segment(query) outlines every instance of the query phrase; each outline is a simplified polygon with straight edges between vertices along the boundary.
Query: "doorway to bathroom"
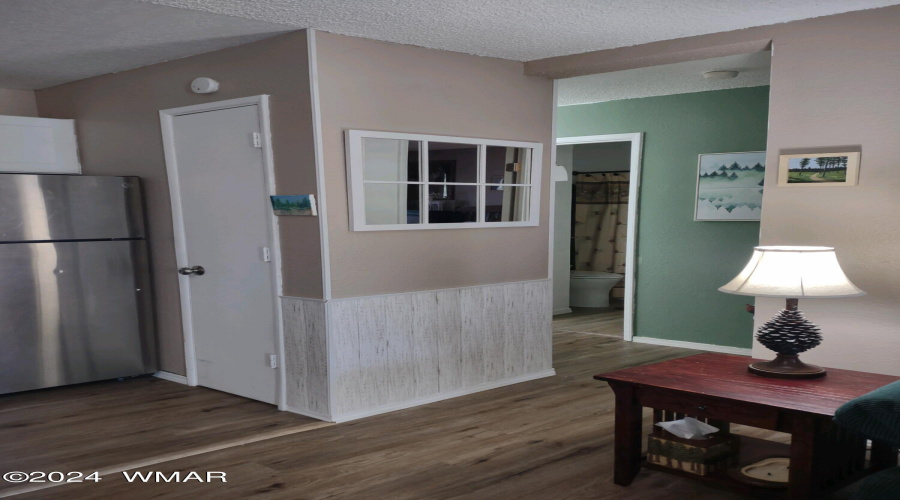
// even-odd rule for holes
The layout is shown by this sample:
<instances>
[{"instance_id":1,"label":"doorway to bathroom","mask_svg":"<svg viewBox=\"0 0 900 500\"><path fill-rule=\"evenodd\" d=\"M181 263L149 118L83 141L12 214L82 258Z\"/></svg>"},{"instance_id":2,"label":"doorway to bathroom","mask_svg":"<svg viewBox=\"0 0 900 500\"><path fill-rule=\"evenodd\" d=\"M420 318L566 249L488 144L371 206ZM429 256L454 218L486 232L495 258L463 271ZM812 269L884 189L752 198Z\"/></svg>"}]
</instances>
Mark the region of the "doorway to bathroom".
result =
<instances>
[{"instance_id":1,"label":"doorway to bathroom","mask_svg":"<svg viewBox=\"0 0 900 500\"><path fill-rule=\"evenodd\" d=\"M753 153L766 150L771 54L767 49L748 53L577 76L557 80L556 131L560 165L570 154L569 167L558 166L556 174L553 250L554 313L558 328L589 333L608 332L600 318L582 319L572 326L570 297L577 293L578 277L572 279L572 239L590 235L571 230L572 188L585 183L584 195L604 190L572 172L597 174L597 170L625 170L614 164L614 145L604 143L629 141L631 133L643 133L642 147L628 159L641 173L629 170L628 229L624 259L626 272L614 269L615 273L630 275L623 283L625 294L622 337L637 342L745 354L752 343L753 317L747 313L747 301L718 292L718 288L738 273L759 241L759 217L764 209L759 175L765 163L701 165L701 158L726 158L708 155ZM592 271L606 272L590 252L603 255L603 249L578 239L573 246L579 254L575 269L584 261L595 263ZM714 190L701 178L711 168L717 172ZM586 152L606 148L603 156L585 164ZM613 239L601 231L597 244L606 245ZM587 289L599 290L594 281L580 280ZM706 216L712 203L714 216ZM640 180L640 201L636 197Z\"/></svg>"},{"instance_id":2,"label":"doorway to bathroom","mask_svg":"<svg viewBox=\"0 0 900 500\"><path fill-rule=\"evenodd\" d=\"M568 180L556 183L555 237L559 248L567 248L569 252L555 251L554 259L554 329L616 337L631 341L633 334L636 221L639 191L642 133L629 133L563 138L557 141L556 163L567 170Z\"/></svg>"}]
</instances>

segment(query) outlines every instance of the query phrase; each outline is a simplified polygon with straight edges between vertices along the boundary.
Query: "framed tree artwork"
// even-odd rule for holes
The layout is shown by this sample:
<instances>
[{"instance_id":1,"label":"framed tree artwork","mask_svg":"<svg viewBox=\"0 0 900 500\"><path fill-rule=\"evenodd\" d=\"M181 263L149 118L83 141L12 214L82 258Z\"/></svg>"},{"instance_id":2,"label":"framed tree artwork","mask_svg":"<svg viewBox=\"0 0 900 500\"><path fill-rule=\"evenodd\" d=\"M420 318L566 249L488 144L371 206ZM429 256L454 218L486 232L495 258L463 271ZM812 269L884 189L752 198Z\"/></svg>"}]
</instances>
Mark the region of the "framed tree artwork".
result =
<instances>
[{"instance_id":1,"label":"framed tree artwork","mask_svg":"<svg viewBox=\"0 0 900 500\"><path fill-rule=\"evenodd\" d=\"M698 159L697 186L694 221L760 221L766 160L765 151L751 152L700 154Z\"/></svg>"},{"instance_id":2,"label":"framed tree artwork","mask_svg":"<svg viewBox=\"0 0 900 500\"><path fill-rule=\"evenodd\" d=\"M857 185L860 159L860 152L846 152L844 153L810 154L801 154L781 155L779 160L778 181L778 187L850 186Z\"/></svg>"},{"instance_id":3,"label":"framed tree artwork","mask_svg":"<svg viewBox=\"0 0 900 500\"><path fill-rule=\"evenodd\" d=\"M276 195L270 196L270 198L274 213L279 216L289 215L308 216L317 216L317 211L315 199L315 195L311 194L307 195Z\"/></svg>"}]
</instances>

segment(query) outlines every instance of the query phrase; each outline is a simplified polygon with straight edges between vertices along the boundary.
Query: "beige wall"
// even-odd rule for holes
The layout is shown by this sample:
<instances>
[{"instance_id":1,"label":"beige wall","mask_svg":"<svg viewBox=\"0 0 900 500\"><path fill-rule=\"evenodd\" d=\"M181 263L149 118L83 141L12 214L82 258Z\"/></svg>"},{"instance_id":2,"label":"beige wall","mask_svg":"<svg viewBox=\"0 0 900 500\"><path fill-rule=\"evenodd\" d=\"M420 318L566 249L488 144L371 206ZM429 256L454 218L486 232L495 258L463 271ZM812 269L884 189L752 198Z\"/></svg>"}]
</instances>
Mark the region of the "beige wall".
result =
<instances>
[{"instance_id":1,"label":"beige wall","mask_svg":"<svg viewBox=\"0 0 900 500\"><path fill-rule=\"evenodd\" d=\"M34 117L38 116L34 91L26 90L17 90L0 88L0 115Z\"/></svg>"},{"instance_id":2,"label":"beige wall","mask_svg":"<svg viewBox=\"0 0 900 500\"><path fill-rule=\"evenodd\" d=\"M529 73L558 76L667 63L765 45L771 40L773 48L769 118L767 180L761 225L761 244L833 245L848 276L869 295L862 298L804 300L800 305L810 319L822 327L824 344L804 355L805 360L828 366L900 375L900 244L900 92L896 91L900 75L900 7L889 7L783 24L527 63ZM818 148L862 149L859 186L843 188L776 188L778 154ZM756 328L769 319L783 304L780 300L762 299L757 301ZM753 351L755 357L772 358L772 353L756 344Z\"/></svg>"},{"instance_id":3,"label":"beige wall","mask_svg":"<svg viewBox=\"0 0 900 500\"><path fill-rule=\"evenodd\" d=\"M552 81L524 75L522 63L317 32L317 50L328 218L332 293L335 298L446 288L546 278L548 273L548 214L552 105ZM370 232L350 232L349 225L343 137L346 128L541 142L544 146L541 219L539 227Z\"/></svg>"},{"instance_id":4,"label":"beige wall","mask_svg":"<svg viewBox=\"0 0 900 500\"><path fill-rule=\"evenodd\" d=\"M863 298L806 300L799 304L810 320L822 327L824 343L804 356L807 361L829 366L900 375L900 195L900 57L900 7L828 17L797 25L774 38L773 47L768 166L761 227L761 244L802 244L835 246L843 269L854 283L870 294ZM842 188L775 188L778 152L815 147L862 148L859 186ZM769 319L784 304L780 300L757 300L756 327ZM766 349L757 344L754 348L755 357L772 357ZM813 76L823 68L833 68L828 76Z\"/></svg>"},{"instance_id":5,"label":"beige wall","mask_svg":"<svg viewBox=\"0 0 900 500\"><path fill-rule=\"evenodd\" d=\"M143 178L152 255L161 368L174 373L185 374L180 304L173 239L172 219L158 110L269 93L277 190L283 194L307 194L316 192L306 33L297 32L254 43L123 72L93 78L38 91L37 100L41 117L75 119L84 174L105 175L136 175ZM280 221L285 295L320 298L322 294L321 263L318 219L314 217L282 217ZM196 95L189 90L189 81L198 76L212 77L221 83L220 91L209 95Z\"/></svg>"}]
</instances>

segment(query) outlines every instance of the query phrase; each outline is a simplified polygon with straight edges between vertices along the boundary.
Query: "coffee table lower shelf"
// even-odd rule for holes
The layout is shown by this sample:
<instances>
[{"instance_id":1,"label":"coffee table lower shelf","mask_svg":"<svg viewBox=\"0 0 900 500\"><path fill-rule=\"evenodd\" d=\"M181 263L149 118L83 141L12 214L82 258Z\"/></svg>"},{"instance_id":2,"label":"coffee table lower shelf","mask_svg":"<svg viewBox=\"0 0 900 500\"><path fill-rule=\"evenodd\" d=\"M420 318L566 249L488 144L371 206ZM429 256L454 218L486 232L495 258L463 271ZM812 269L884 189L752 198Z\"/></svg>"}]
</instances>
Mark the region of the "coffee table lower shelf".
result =
<instances>
[{"instance_id":1,"label":"coffee table lower shelf","mask_svg":"<svg viewBox=\"0 0 900 500\"><path fill-rule=\"evenodd\" d=\"M787 498L787 484L782 488L773 488L757 486L737 479L724 470L711 473L707 475L700 475L647 462L645 459L641 466L648 469L706 482L757 498L766 499L774 499ZM768 457L779 456L790 457L790 445L762 439L745 436L740 436L740 449L737 467L742 467Z\"/></svg>"}]
</instances>

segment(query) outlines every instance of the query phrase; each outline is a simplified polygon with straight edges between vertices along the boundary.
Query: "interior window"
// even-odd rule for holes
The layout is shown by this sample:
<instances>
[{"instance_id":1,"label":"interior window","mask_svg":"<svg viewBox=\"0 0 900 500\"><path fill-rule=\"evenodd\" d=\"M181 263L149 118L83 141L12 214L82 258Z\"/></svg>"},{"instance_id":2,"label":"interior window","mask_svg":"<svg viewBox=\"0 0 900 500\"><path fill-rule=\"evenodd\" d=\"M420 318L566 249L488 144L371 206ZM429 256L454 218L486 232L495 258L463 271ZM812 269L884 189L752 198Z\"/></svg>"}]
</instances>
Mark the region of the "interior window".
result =
<instances>
[{"instance_id":1,"label":"interior window","mask_svg":"<svg viewBox=\"0 0 900 500\"><path fill-rule=\"evenodd\" d=\"M518 226L537 225L538 201L542 144L352 130L347 132L348 168L352 229L365 231L380 230Z\"/></svg>"}]
</instances>

